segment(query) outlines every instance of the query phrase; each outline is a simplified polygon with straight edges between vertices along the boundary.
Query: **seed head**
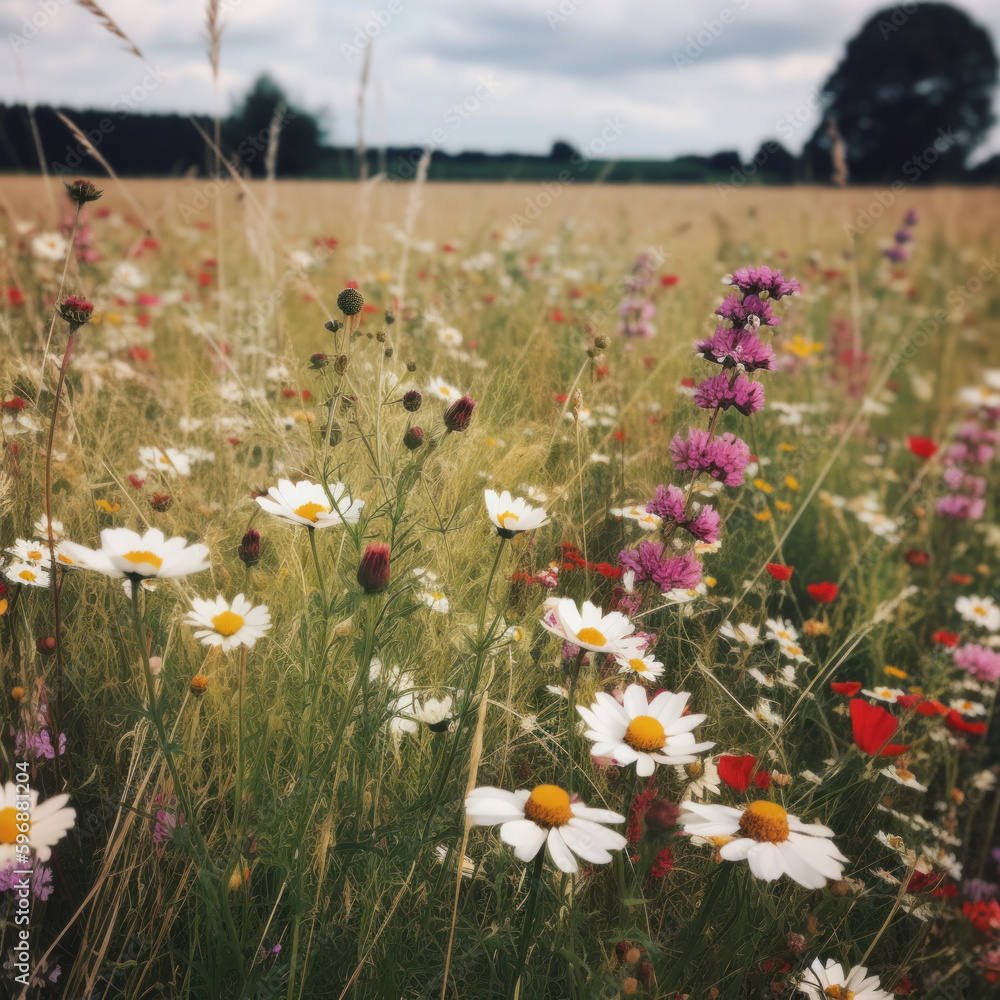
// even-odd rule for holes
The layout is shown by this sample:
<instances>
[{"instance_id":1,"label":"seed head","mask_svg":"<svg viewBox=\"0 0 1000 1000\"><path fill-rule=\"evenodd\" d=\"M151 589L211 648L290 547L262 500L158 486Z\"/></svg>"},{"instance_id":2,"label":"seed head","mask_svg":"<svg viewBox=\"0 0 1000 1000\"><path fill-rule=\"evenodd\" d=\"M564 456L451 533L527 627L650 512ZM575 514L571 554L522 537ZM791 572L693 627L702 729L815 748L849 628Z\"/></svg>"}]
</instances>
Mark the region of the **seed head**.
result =
<instances>
[{"instance_id":1,"label":"seed head","mask_svg":"<svg viewBox=\"0 0 1000 1000\"><path fill-rule=\"evenodd\" d=\"M262 544L260 532L256 529L252 528L248 528L244 534L238 548L238 555L241 560L248 568L253 566L260 560Z\"/></svg>"},{"instance_id":2,"label":"seed head","mask_svg":"<svg viewBox=\"0 0 1000 1000\"><path fill-rule=\"evenodd\" d=\"M360 291L354 288L346 288L337 296L337 306L345 316L353 317L361 312L364 304L364 299Z\"/></svg>"},{"instance_id":3,"label":"seed head","mask_svg":"<svg viewBox=\"0 0 1000 1000\"><path fill-rule=\"evenodd\" d=\"M50 636L44 637L39 636L36 640L35 647L39 655L47 657L54 655L56 648L56 642L55 638Z\"/></svg>"},{"instance_id":4,"label":"seed head","mask_svg":"<svg viewBox=\"0 0 1000 1000\"><path fill-rule=\"evenodd\" d=\"M79 296L71 295L57 306L57 311L61 318L69 324L74 331L89 321L93 313L94 304Z\"/></svg>"},{"instance_id":5,"label":"seed head","mask_svg":"<svg viewBox=\"0 0 1000 1000\"><path fill-rule=\"evenodd\" d=\"M99 199L103 194L103 190L99 190L91 181L84 179L79 179L71 183L64 182L64 185L70 198L80 206L88 202L95 201Z\"/></svg>"},{"instance_id":6,"label":"seed head","mask_svg":"<svg viewBox=\"0 0 1000 1000\"><path fill-rule=\"evenodd\" d=\"M422 396L420 392L416 390L410 390L405 393L403 397L403 405L404 409L410 412L417 412L420 408L422 404Z\"/></svg>"},{"instance_id":7,"label":"seed head","mask_svg":"<svg viewBox=\"0 0 1000 1000\"><path fill-rule=\"evenodd\" d=\"M403 443L406 448L411 451L416 451L423 443L424 435L421 427L411 427L405 433L403 439Z\"/></svg>"},{"instance_id":8,"label":"seed head","mask_svg":"<svg viewBox=\"0 0 1000 1000\"><path fill-rule=\"evenodd\" d=\"M337 333L344 328L344 324L338 320L327 321L325 325L325 329L332 333Z\"/></svg>"},{"instance_id":9,"label":"seed head","mask_svg":"<svg viewBox=\"0 0 1000 1000\"><path fill-rule=\"evenodd\" d=\"M476 402L466 394L451 405L444 414L444 422L448 432L462 432L468 428Z\"/></svg>"}]
</instances>

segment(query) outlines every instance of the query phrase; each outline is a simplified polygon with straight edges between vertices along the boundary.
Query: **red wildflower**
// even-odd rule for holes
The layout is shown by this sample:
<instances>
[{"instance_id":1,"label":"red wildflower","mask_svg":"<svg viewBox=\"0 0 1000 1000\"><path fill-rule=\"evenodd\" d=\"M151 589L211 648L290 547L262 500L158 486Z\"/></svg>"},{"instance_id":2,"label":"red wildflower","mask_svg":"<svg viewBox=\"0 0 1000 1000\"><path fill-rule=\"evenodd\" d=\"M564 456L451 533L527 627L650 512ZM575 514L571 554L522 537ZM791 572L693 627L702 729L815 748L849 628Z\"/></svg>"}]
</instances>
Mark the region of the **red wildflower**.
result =
<instances>
[{"instance_id":1,"label":"red wildflower","mask_svg":"<svg viewBox=\"0 0 1000 1000\"><path fill-rule=\"evenodd\" d=\"M831 682L830 687L834 692L852 698L860 691L863 686L861 682Z\"/></svg>"},{"instance_id":2,"label":"red wildflower","mask_svg":"<svg viewBox=\"0 0 1000 1000\"><path fill-rule=\"evenodd\" d=\"M663 878L673 867L673 859L671 849L664 846L657 854L649 870L649 876L656 879Z\"/></svg>"},{"instance_id":3,"label":"red wildflower","mask_svg":"<svg viewBox=\"0 0 1000 1000\"><path fill-rule=\"evenodd\" d=\"M947 714L945 718L945 722L948 727L954 731L965 733L971 735L981 735L985 733L987 728L987 722L972 723L965 720L957 710L951 709Z\"/></svg>"},{"instance_id":4,"label":"red wildflower","mask_svg":"<svg viewBox=\"0 0 1000 1000\"><path fill-rule=\"evenodd\" d=\"M961 634L940 630L933 633L931 637L932 641L936 644L942 645L948 648L953 648L957 647L961 640Z\"/></svg>"},{"instance_id":5,"label":"red wildflower","mask_svg":"<svg viewBox=\"0 0 1000 1000\"><path fill-rule=\"evenodd\" d=\"M6 399L2 401L2 407L6 409L11 409L18 410L26 408L28 404L26 400L17 396L15 396L10 399Z\"/></svg>"},{"instance_id":6,"label":"red wildflower","mask_svg":"<svg viewBox=\"0 0 1000 1000\"><path fill-rule=\"evenodd\" d=\"M945 877L944 872L939 871L935 872L921 872L914 869L907 887L912 892L931 891L937 889Z\"/></svg>"},{"instance_id":7,"label":"red wildflower","mask_svg":"<svg viewBox=\"0 0 1000 1000\"><path fill-rule=\"evenodd\" d=\"M671 287L677 285L680 279L678 275L668 274L660 276L660 284L664 287Z\"/></svg>"},{"instance_id":8,"label":"red wildflower","mask_svg":"<svg viewBox=\"0 0 1000 1000\"><path fill-rule=\"evenodd\" d=\"M926 566L930 560L930 556L926 551L919 549L909 549L904 554L904 558L909 565L916 567Z\"/></svg>"},{"instance_id":9,"label":"red wildflower","mask_svg":"<svg viewBox=\"0 0 1000 1000\"><path fill-rule=\"evenodd\" d=\"M934 699L928 700L924 699L919 695L901 695L897 697L896 703L907 709L912 708L920 714L926 716L942 715L947 714L948 710L941 702Z\"/></svg>"},{"instance_id":10,"label":"red wildflower","mask_svg":"<svg viewBox=\"0 0 1000 1000\"><path fill-rule=\"evenodd\" d=\"M145 480L140 478L133 474L129 474L128 478L131 484L136 490L140 490L144 484Z\"/></svg>"},{"instance_id":11,"label":"red wildflower","mask_svg":"<svg viewBox=\"0 0 1000 1000\"><path fill-rule=\"evenodd\" d=\"M864 752L871 755L888 756L896 756L910 749L908 745L886 743L898 728L898 720L886 710L861 699L855 698L850 701L853 736L855 744Z\"/></svg>"},{"instance_id":12,"label":"red wildflower","mask_svg":"<svg viewBox=\"0 0 1000 1000\"><path fill-rule=\"evenodd\" d=\"M965 902L963 906L963 913L972 925L978 930L987 933L1000 931L1000 904L995 898L988 901Z\"/></svg>"},{"instance_id":13,"label":"red wildflower","mask_svg":"<svg viewBox=\"0 0 1000 1000\"><path fill-rule=\"evenodd\" d=\"M683 377L680 381L681 385L688 388L693 388L696 383L694 377Z\"/></svg>"},{"instance_id":14,"label":"red wildflower","mask_svg":"<svg viewBox=\"0 0 1000 1000\"><path fill-rule=\"evenodd\" d=\"M557 394L555 398L558 403L563 404L567 401L569 395L565 394Z\"/></svg>"},{"instance_id":15,"label":"red wildflower","mask_svg":"<svg viewBox=\"0 0 1000 1000\"><path fill-rule=\"evenodd\" d=\"M769 575L776 580L783 582L787 581L791 578L794 568L783 564L767 563L765 568Z\"/></svg>"},{"instance_id":16,"label":"red wildflower","mask_svg":"<svg viewBox=\"0 0 1000 1000\"><path fill-rule=\"evenodd\" d=\"M626 436L625 432L619 429L614 432L613 436L615 440L622 441L626 440Z\"/></svg>"},{"instance_id":17,"label":"red wildflower","mask_svg":"<svg viewBox=\"0 0 1000 1000\"><path fill-rule=\"evenodd\" d=\"M951 582L961 586L966 586L972 583L974 578L969 574L952 574L948 577Z\"/></svg>"},{"instance_id":18,"label":"red wildflower","mask_svg":"<svg viewBox=\"0 0 1000 1000\"><path fill-rule=\"evenodd\" d=\"M809 595L815 600L820 603L830 603L838 596L839 588L837 584L830 582L820 582L822 583L809 584L806 589Z\"/></svg>"},{"instance_id":19,"label":"red wildflower","mask_svg":"<svg viewBox=\"0 0 1000 1000\"><path fill-rule=\"evenodd\" d=\"M931 439L923 437L911 436L907 438L907 445L909 449L915 456L926 459L931 458L938 450L938 445L934 443Z\"/></svg>"},{"instance_id":20,"label":"red wildflower","mask_svg":"<svg viewBox=\"0 0 1000 1000\"><path fill-rule=\"evenodd\" d=\"M551 321L555 323L562 323L566 321L566 316L558 309L553 309L550 315Z\"/></svg>"},{"instance_id":21,"label":"red wildflower","mask_svg":"<svg viewBox=\"0 0 1000 1000\"><path fill-rule=\"evenodd\" d=\"M742 793L746 791L752 780L757 787L763 789L770 786L770 773L766 771L755 771L757 760L754 755L721 755L718 764L719 777L727 784L735 790Z\"/></svg>"},{"instance_id":22,"label":"red wildflower","mask_svg":"<svg viewBox=\"0 0 1000 1000\"><path fill-rule=\"evenodd\" d=\"M23 305L25 301L25 297L22 291L17 288L9 288L6 294L8 304L12 307L17 307Z\"/></svg>"}]
</instances>

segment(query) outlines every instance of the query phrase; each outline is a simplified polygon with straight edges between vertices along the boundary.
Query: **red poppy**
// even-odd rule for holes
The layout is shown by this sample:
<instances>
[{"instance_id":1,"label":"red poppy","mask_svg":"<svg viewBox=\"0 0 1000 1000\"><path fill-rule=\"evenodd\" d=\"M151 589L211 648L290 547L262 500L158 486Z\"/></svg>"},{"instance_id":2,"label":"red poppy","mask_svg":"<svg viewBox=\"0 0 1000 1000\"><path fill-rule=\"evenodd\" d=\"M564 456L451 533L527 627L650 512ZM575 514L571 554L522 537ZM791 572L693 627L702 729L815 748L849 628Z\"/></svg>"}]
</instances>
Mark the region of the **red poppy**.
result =
<instances>
[{"instance_id":1,"label":"red poppy","mask_svg":"<svg viewBox=\"0 0 1000 1000\"><path fill-rule=\"evenodd\" d=\"M141 489L144 484L145 480L140 478L133 474L129 474L128 478L132 486L137 490Z\"/></svg>"},{"instance_id":2,"label":"red poppy","mask_svg":"<svg viewBox=\"0 0 1000 1000\"><path fill-rule=\"evenodd\" d=\"M754 772L757 761L755 755L722 755L719 760L718 767L719 777L732 788L741 793L746 791L752 780L758 788L764 789L770 787L770 774L767 770Z\"/></svg>"},{"instance_id":3,"label":"red poppy","mask_svg":"<svg viewBox=\"0 0 1000 1000\"><path fill-rule=\"evenodd\" d=\"M951 709L947 714L945 718L945 722L948 727L954 731L965 733L971 735L982 735L986 732L987 726L986 722L973 723L967 722L957 710Z\"/></svg>"},{"instance_id":4,"label":"red poppy","mask_svg":"<svg viewBox=\"0 0 1000 1000\"><path fill-rule=\"evenodd\" d=\"M565 394L557 394L555 398L558 403L563 404L567 401L569 395Z\"/></svg>"},{"instance_id":5,"label":"red poppy","mask_svg":"<svg viewBox=\"0 0 1000 1000\"><path fill-rule=\"evenodd\" d=\"M26 400L17 396L15 396L10 399L4 400L0 404L3 408L8 409L18 410L26 408L28 404Z\"/></svg>"},{"instance_id":6,"label":"red poppy","mask_svg":"<svg viewBox=\"0 0 1000 1000\"><path fill-rule=\"evenodd\" d=\"M837 584L830 582L820 582L822 583L809 584L806 589L809 595L818 602L826 604L831 602L838 596L839 588Z\"/></svg>"},{"instance_id":7,"label":"red poppy","mask_svg":"<svg viewBox=\"0 0 1000 1000\"><path fill-rule=\"evenodd\" d=\"M683 377L680 381L681 385L687 388L693 388L696 383L694 377Z\"/></svg>"},{"instance_id":8,"label":"red poppy","mask_svg":"<svg viewBox=\"0 0 1000 1000\"><path fill-rule=\"evenodd\" d=\"M969 574L952 574L948 577L951 582L961 586L966 586L972 583L974 578Z\"/></svg>"},{"instance_id":9,"label":"red poppy","mask_svg":"<svg viewBox=\"0 0 1000 1000\"><path fill-rule=\"evenodd\" d=\"M944 645L948 648L953 648L957 647L961 640L961 634L940 630L933 633L931 637L932 641L936 644Z\"/></svg>"},{"instance_id":10,"label":"red poppy","mask_svg":"<svg viewBox=\"0 0 1000 1000\"><path fill-rule=\"evenodd\" d=\"M551 321L557 323L562 323L566 321L566 315L558 309L553 309L550 315Z\"/></svg>"},{"instance_id":11,"label":"red poppy","mask_svg":"<svg viewBox=\"0 0 1000 1000\"><path fill-rule=\"evenodd\" d=\"M995 898L988 901L965 902L963 906L963 913L972 925L978 930L988 933L1000 930L1000 904Z\"/></svg>"},{"instance_id":12,"label":"red poppy","mask_svg":"<svg viewBox=\"0 0 1000 1000\"><path fill-rule=\"evenodd\" d=\"M909 449L915 456L926 459L931 458L938 450L938 445L929 438L914 436L907 437L907 444Z\"/></svg>"},{"instance_id":13,"label":"red poppy","mask_svg":"<svg viewBox=\"0 0 1000 1000\"><path fill-rule=\"evenodd\" d=\"M898 728L898 720L886 710L862 699L854 698L850 703L853 737L855 744L864 752L871 755L888 756L897 756L909 749L909 745L886 743Z\"/></svg>"},{"instance_id":14,"label":"red poppy","mask_svg":"<svg viewBox=\"0 0 1000 1000\"><path fill-rule=\"evenodd\" d=\"M677 285L679 281L679 276L670 274L660 276L660 284L664 287L669 287Z\"/></svg>"},{"instance_id":15,"label":"red poppy","mask_svg":"<svg viewBox=\"0 0 1000 1000\"><path fill-rule=\"evenodd\" d=\"M7 290L6 296L9 306L15 307L23 305L25 301L25 297L19 288L11 288Z\"/></svg>"},{"instance_id":16,"label":"red poppy","mask_svg":"<svg viewBox=\"0 0 1000 1000\"><path fill-rule=\"evenodd\" d=\"M927 700L918 695L898 695L896 703L907 709L913 708L917 713L925 716L944 715L949 711L941 702L935 699Z\"/></svg>"},{"instance_id":17,"label":"red poppy","mask_svg":"<svg viewBox=\"0 0 1000 1000\"><path fill-rule=\"evenodd\" d=\"M919 567L926 566L930 561L930 556L926 551L919 549L909 549L904 553L904 557L908 564L915 567Z\"/></svg>"},{"instance_id":18,"label":"red poppy","mask_svg":"<svg viewBox=\"0 0 1000 1000\"><path fill-rule=\"evenodd\" d=\"M783 582L789 580L792 575L794 568L783 564L767 563L765 568L769 575L776 580Z\"/></svg>"},{"instance_id":19,"label":"red poppy","mask_svg":"<svg viewBox=\"0 0 1000 1000\"><path fill-rule=\"evenodd\" d=\"M835 693L849 697L853 697L861 690L863 686L861 682L831 682L830 687Z\"/></svg>"},{"instance_id":20,"label":"red poppy","mask_svg":"<svg viewBox=\"0 0 1000 1000\"><path fill-rule=\"evenodd\" d=\"M907 886L908 890L913 892L932 891L938 888L940 884L944 879L944 872L922 872L914 870L911 875L910 880Z\"/></svg>"}]
</instances>

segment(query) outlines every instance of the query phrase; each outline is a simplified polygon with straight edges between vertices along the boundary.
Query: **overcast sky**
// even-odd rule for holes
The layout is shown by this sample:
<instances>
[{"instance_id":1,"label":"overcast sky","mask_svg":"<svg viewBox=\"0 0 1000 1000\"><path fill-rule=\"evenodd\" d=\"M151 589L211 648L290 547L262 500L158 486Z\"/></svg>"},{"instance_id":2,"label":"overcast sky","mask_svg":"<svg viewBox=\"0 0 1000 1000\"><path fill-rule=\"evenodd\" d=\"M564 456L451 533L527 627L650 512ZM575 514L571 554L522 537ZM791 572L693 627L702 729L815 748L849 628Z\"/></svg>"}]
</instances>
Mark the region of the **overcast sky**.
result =
<instances>
[{"instance_id":1,"label":"overcast sky","mask_svg":"<svg viewBox=\"0 0 1000 1000\"><path fill-rule=\"evenodd\" d=\"M141 61L73 0L0 0L0 29L18 58L0 58L0 100L106 108L135 102L136 110L226 111L261 71L269 71L299 104L324 113L330 136L338 145L356 142L356 105L365 46L372 46L365 129L369 144L428 144L452 152L464 149L545 153L560 138L606 157L659 157L736 148L748 157L766 137L779 137L797 153L816 123L815 92L842 56L845 43L881 4L865 0L578 0L263 0L221 0L225 20L218 95L214 92L206 52L203 0L103 0L102 6L144 52ZM959 5L989 30L1000 49L1000 1L965 0ZM975 159L1000 151L1000 128L995 127Z\"/></svg>"}]
</instances>

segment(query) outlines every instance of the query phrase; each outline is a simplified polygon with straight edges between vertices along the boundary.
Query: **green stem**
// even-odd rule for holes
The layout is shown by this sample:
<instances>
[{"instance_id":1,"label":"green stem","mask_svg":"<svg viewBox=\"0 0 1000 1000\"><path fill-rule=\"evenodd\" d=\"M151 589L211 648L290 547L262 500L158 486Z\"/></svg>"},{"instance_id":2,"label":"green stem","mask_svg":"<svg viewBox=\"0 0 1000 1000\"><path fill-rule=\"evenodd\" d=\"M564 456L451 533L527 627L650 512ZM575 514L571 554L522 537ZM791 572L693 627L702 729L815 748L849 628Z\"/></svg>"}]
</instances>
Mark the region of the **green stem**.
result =
<instances>
[{"instance_id":1,"label":"green stem","mask_svg":"<svg viewBox=\"0 0 1000 1000\"><path fill-rule=\"evenodd\" d=\"M520 981L524 971L529 943L531 939L535 920L539 892L545 857L545 846L543 845L539 850L534 860L530 878L529 895L526 907L524 922L518 946L515 976L512 981L508 994L509 1000L513 1000L519 993Z\"/></svg>"},{"instance_id":2,"label":"green stem","mask_svg":"<svg viewBox=\"0 0 1000 1000\"><path fill-rule=\"evenodd\" d=\"M576 738L575 700L577 683L583 660L587 651L581 647L574 660L569 680L568 691L568 746L569 766L567 784L568 791L572 794L574 789Z\"/></svg>"},{"instance_id":3,"label":"green stem","mask_svg":"<svg viewBox=\"0 0 1000 1000\"><path fill-rule=\"evenodd\" d=\"M245 676L248 654L246 646L241 646L239 657L238 699L237 767L235 813L235 821L238 832L239 830L242 811L244 772L244 702Z\"/></svg>"},{"instance_id":4,"label":"green stem","mask_svg":"<svg viewBox=\"0 0 1000 1000\"><path fill-rule=\"evenodd\" d=\"M313 560L316 571L324 608L324 614L328 613L328 607L327 594L325 586L325 580L320 563L315 538L316 529L312 527L307 528Z\"/></svg>"}]
</instances>

